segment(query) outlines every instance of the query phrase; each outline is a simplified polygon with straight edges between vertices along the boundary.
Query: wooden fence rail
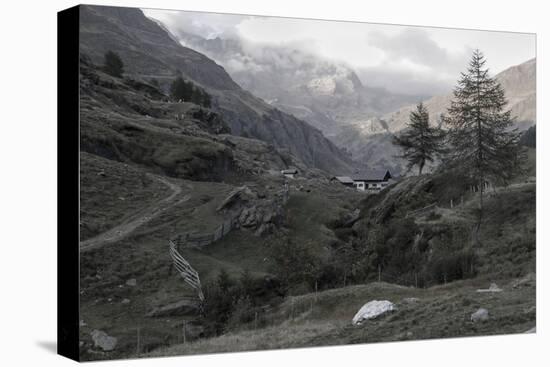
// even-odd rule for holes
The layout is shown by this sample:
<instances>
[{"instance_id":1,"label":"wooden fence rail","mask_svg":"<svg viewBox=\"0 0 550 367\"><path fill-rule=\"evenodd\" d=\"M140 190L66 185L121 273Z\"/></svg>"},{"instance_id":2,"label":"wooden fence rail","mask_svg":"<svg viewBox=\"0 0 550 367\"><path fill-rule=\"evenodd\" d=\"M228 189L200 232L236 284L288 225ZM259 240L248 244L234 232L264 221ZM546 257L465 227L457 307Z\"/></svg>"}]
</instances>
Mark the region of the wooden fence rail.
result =
<instances>
[{"instance_id":1,"label":"wooden fence rail","mask_svg":"<svg viewBox=\"0 0 550 367\"><path fill-rule=\"evenodd\" d=\"M418 215L423 214L437 207L437 203L433 203L425 207L411 211L407 212L408 213L404 216L407 217L408 217L412 215Z\"/></svg>"},{"instance_id":2,"label":"wooden fence rail","mask_svg":"<svg viewBox=\"0 0 550 367\"><path fill-rule=\"evenodd\" d=\"M213 232L204 234L189 232L182 233L175 236L169 240L169 251L175 267L183 278L185 282L197 291L199 299L204 302L204 295L202 289L198 272L192 268L188 261L183 258L177 249L179 245L198 247L202 247L207 245L220 239L229 233L232 229L236 227L240 213L233 213L230 217L225 219ZM283 190L276 195L280 200L279 204L283 205L289 200L289 193L288 186L285 186Z\"/></svg>"},{"instance_id":3,"label":"wooden fence rail","mask_svg":"<svg viewBox=\"0 0 550 367\"><path fill-rule=\"evenodd\" d=\"M173 241L169 241L170 246L169 249L175 268L176 268L185 281L187 283L198 292L198 296L201 301L204 301L204 297L202 289L198 272L192 268L188 261L183 258L176 249L176 245Z\"/></svg>"}]
</instances>

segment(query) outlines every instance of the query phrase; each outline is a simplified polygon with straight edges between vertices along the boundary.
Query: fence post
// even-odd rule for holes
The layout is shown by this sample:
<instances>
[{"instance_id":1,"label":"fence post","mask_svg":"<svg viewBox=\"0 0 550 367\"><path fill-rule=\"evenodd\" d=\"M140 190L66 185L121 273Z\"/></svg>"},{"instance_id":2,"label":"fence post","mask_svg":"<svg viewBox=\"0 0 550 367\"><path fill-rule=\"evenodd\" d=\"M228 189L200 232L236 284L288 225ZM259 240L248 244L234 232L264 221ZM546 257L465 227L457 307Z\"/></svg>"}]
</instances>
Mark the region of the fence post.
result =
<instances>
[{"instance_id":1,"label":"fence post","mask_svg":"<svg viewBox=\"0 0 550 367\"><path fill-rule=\"evenodd\" d=\"M136 353L139 358L140 352L140 348L141 350L140 343L140 327L138 327L137 330L137 334L136 349Z\"/></svg>"},{"instance_id":2,"label":"fence post","mask_svg":"<svg viewBox=\"0 0 550 367\"><path fill-rule=\"evenodd\" d=\"M315 302L317 302L318 296L318 282L316 279L315 284Z\"/></svg>"},{"instance_id":3,"label":"fence post","mask_svg":"<svg viewBox=\"0 0 550 367\"><path fill-rule=\"evenodd\" d=\"M184 320L183 323L182 328L183 340L183 344L186 344L186 320Z\"/></svg>"}]
</instances>

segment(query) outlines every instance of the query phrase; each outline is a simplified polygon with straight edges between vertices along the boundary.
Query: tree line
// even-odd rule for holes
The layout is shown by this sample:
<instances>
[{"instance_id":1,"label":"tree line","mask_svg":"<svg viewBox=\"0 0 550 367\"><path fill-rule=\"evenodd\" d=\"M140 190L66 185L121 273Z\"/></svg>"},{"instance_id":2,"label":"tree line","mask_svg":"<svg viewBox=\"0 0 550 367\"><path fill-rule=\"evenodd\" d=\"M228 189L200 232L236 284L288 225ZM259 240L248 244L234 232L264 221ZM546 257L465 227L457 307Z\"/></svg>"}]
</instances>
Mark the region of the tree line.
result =
<instances>
[{"instance_id":1,"label":"tree line","mask_svg":"<svg viewBox=\"0 0 550 367\"><path fill-rule=\"evenodd\" d=\"M180 75L170 84L170 96L173 100L180 101L186 101L194 103L207 108L211 107L212 100L210 95L202 88L197 86L191 81L187 81ZM119 54L110 50L105 53L103 69L106 73L114 77L121 78L124 72L124 64ZM160 86L157 80L154 78L151 82L155 87L160 88ZM181 74L179 70L177 74Z\"/></svg>"}]
</instances>

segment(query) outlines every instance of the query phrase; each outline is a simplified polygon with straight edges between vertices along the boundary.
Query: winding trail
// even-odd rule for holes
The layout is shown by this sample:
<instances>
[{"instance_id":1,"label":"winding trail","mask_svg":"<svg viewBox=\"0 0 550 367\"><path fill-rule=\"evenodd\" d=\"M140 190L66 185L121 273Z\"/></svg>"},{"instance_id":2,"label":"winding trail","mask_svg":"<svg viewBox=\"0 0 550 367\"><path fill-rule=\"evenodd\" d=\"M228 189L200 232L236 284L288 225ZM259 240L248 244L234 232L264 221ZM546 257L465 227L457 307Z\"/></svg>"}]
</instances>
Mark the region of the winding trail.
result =
<instances>
[{"instance_id":1,"label":"winding trail","mask_svg":"<svg viewBox=\"0 0 550 367\"><path fill-rule=\"evenodd\" d=\"M189 200L191 196L187 195L178 200L175 200L177 196L181 194L182 188L178 185L171 182L163 177L147 173L150 178L157 180L169 187L173 191L170 195L139 211L123 221L122 223L96 236L80 242L80 251L85 252L120 240L130 234L142 225L150 221L162 212L171 207L182 202Z\"/></svg>"}]
</instances>

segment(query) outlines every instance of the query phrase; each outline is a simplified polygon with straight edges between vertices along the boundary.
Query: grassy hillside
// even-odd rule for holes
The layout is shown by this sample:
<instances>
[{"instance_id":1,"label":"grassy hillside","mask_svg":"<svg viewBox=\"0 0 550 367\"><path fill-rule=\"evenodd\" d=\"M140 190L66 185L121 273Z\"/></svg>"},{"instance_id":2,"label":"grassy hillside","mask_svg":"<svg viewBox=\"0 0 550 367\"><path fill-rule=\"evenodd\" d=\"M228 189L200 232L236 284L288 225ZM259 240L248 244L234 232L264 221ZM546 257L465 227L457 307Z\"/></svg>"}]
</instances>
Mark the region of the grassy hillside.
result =
<instances>
[{"instance_id":1,"label":"grassy hillside","mask_svg":"<svg viewBox=\"0 0 550 367\"><path fill-rule=\"evenodd\" d=\"M535 302L535 285L531 274L520 281L500 282L503 292L495 293L479 293L476 289L488 287L490 279L483 278L424 289L406 287L385 283L374 283L352 286L289 298L266 320L261 320L266 326L256 329L252 323L240 331L227 333L223 336L157 349L146 357L172 355L228 352L256 350L396 341L465 336L522 333L534 327L536 315ZM350 321L359 308L365 303L375 299L389 300L397 305L397 311L381 318L369 321L360 326L353 326ZM470 315L481 307L489 309L490 320L480 323L470 321Z\"/></svg>"}]
</instances>

